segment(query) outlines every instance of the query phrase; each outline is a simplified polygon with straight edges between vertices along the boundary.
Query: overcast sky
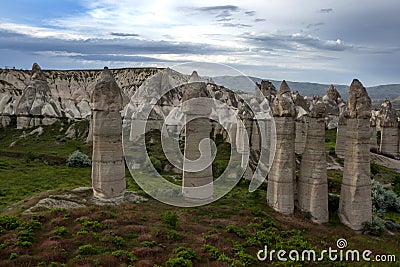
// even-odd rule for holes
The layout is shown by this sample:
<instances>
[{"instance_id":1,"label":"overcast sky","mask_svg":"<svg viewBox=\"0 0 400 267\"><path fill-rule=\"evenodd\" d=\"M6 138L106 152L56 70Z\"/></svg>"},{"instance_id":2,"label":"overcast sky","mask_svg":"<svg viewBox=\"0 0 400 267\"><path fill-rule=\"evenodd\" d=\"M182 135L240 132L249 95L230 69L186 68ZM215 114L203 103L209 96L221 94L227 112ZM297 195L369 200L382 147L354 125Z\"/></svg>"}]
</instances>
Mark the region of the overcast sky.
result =
<instances>
[{"instance_id":1,"label":"overcast sky","mask_svg":"<svg viewBox=\"0 0 400 267\"><path fill-rule=\"evenodd\" d=\"M367 86L400 82L400 5L398 0L382 0L378 1L362 0L325 0L291 1L287 0L249 1L177 1L171 0L157 1L99 0L95 1L81 0L34 0L11 0L3 2L0 11L0 67L30 68L33 62L38 62L44 69L64 69L101 68L106 65L111 68L124 67L156 66L165 67L188 61L201 61L226 64L238 69L246 75L269 79L349 84L353 78L358 78Z\"/></svg>"}]
</instances>

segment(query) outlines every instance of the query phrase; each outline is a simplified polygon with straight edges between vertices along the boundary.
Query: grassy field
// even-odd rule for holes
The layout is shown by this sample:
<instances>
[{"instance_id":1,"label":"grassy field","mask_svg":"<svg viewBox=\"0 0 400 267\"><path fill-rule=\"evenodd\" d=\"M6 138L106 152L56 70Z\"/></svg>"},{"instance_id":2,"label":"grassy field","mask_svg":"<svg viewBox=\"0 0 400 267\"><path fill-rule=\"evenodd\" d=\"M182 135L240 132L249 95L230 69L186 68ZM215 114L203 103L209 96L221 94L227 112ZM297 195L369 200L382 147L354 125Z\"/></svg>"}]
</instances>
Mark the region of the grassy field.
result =
<instances>
[{"instance_id":1,"label":"grassy field","mask_svg":"<svg viewBox=\"0 0 400 267\"><path fill-rule=\"evenodd\" d=\"M330 205L330 222L322 225L312 224L307 215L298 211L293 215L286 216L275 212L266 205L266 185L250 194L247 181L243 181L223 198L209 205L191 209L168 206L153 199L141 204L126 204L116 207L93 206L71 210L52 210L33 215L20 215L14 210L21 211L27 208L23 200L48 190L62 191L81 186L90 186L90 168L68 168L64 161L72 151L79 149L90 155L92 147L81 140L69 140L65 138L66 125L47 126L42 136L33 135L23 138L21 130L7 129L0 132L0 217L0 266L264 266L268 264L279 266L314 266L312 262L281 262L277 260L262 262L257 260L256 253L268 243L268 250L315 249L318 253L329 247L336 248L336 239L343 238L347 239L349 249L371 250L374 254L393 254L400 260L400 233L385 233L381 236L360 235L340 224L334 205ZM213 169L219 171L224 170L230 145L216 139L219 150ZM343 175L341 170L329 170L330 192L337 193ZM348 263L332 262L325 260L322 266L392 266L363 262ZM377 165L372 167L373 175L381 175L390 181L396 173ZM165 166L165 160L161 154L160 146L149 147L150 153ZM146 195L135 183L127 170L127 188ZM335 131L327 131L326 148L329 152L335 141ZM390 211L386 216L397 221L400 214ZM11 213L5 208L19 201ZM9 148L17 136L18 142ZM344 161L334 158L341 166ZM157 140L157 133L150 136Z\"/></svg>"}]
</instances>

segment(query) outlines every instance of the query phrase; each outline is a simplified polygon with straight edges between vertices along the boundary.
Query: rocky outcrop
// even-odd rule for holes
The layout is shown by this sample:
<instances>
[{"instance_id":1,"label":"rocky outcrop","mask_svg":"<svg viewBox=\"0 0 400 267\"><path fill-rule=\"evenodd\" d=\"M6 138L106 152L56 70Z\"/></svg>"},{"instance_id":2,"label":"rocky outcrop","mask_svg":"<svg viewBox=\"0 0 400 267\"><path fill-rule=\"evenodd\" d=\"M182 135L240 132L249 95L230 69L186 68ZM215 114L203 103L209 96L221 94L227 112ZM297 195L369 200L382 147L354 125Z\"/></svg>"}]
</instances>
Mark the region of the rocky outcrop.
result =
<instances>
[{"instance_id":1,"label":"rocky outcrop","mask_svg":"<svg viewBox=\"0 0 400 267\"><path fill-rule=\"evenodd\" d=\"M211 145L208 140L212 127L209 118L212 111L212 106L211 97L207 89L207 84L197 74L197 72L193 72L188 83L184 87L182 103L182 110L184 114L185 126L185 141L183 171L183 195L186 199L195 200L201 200L210 199L213 194L213 174L211 164L206 164L212 162L211 153Z\"/></svg>"},{"instance_id":2,"label":"rocky outcrop","mask_svg":"<svg viewBox=\"0 0 400 267\"><path fill-rule=\"evenodd\" d=\"M122 148L122 120L120 112L123 108L123 93L115 81L109 69L105 68L102 72L100 77L93 91L92 100L93 124L93 147L92 170L92 182L94 197L100 199L101 201L113 203L122 201L126 187L124 158Z\"/></svg>"},{"instance_id":3,"label":"rocky outcrop","mask_svg":"<svg viewBox=\"0 0 400 267\"><path fill-rule=\"evenodd\" d=\"M381 105L379 112L381 134L380 151L382 154L386 154L394 156L398 156L399 154L398 148L399 144L399 127L398 118L396 110L392 106L390 100L386 99Z\"/></svg>"},{"instance_id":4,"label":"rocky outcrop","mask_svg":"<svg viewBox=\"0 0 400 267\"><path fill-rule=\"evenodd\" d=\"M355 230L361 230L363 227L363 223L371 221L372 217L371 185L370 170L370 128L371 106L371 101L363 85L357 80L353 80L350 89L350 93L348 103L349 120L347 121L348 141L346 145L344 167L343 177L341 189L339 208L338 214L342 223Z\"/></svg>"},{"instance_id":5,"label":"rocky outcrop","mask_svg":"<svg viewBox=\"0 0 400 267\"><path fill-rule=\"evenodd\" d=\"M326 93L322 98L324 103L326 107L327 114L326 119L326 125L328 129L333 129L337 127L338 121L339 116L341 115L345 106L345 103L340 94L337 90L334 85L330 85Z\"/></svg>"},{"instance_id":6,"label":"rocky outcrop","mask_svg":"<svg viewBox=\"0 0 400 267\"><path fill-rule=\"evenodd\" d=\"M300 176L297 183L298 203L300 210L307 212L310 214L312 220L317 223L322 223L327 222L329 218L328 205L328 196L327 169L325 150L325 123L326 109L325 105L322 101L322 99L314 98L311 104L308 121L307 122L308 127L307 138L300 166Z\"/></svg>"},{"instance_id":7,"label":"rocky outcrop","mask_svg":"<svg viewBox=\"0 0 400 267\"><path fill-rule=\"evenodd\" d=\"M295 153L300 154L302 154L304 150L306 142L307 137L308 125L307 123L309 115L310 110L309 109L310 104L307 98L303 97L297 92L296 92L292 94L292 96L296 109L297 116L296 119L295 126L296 130L295 145Z\"/></svg>"},{"instance_id":8,"label":"rocky outcrop","mask_svg":"<svg viewBox=\"0 0 400 267\"><path fill-rule=\"evenodd\" d=\"M295 173L295 146L294 142L295 138L295 121L296 113L295 106L292 99L290 90L286 82L283 81L277 94L277 96L272 105L272 110L275 122L277 139L275 157L268 177L267 202L274 210L284 214L290 214L294 212L294 195Z\"/></svg>"},{"instance_id":9,"label":"rocky outcrop","mask_svg":"<svg viewBox=\"0 0 400 267\"><path fill-rule=\"evenodd\" d=\"M32 69L31 83L25 88L21 97L19 100L15 113L17 116L17 128L22 129L36 126L42 124L46 125L54 123L56 119L62 116L60 104L53 100L51 93L50 88L44 75L39 65L34 62Z\"/></svg>"},{"instance_id":10,"label":"rocky outcrop","mask_svg":"<svg viewBox=\"0 0 400 267\"><path fill-rule=\"evenodd\" d=\"M55 103L60 114L60 118L64 116L70 119L89 119L91 115L90 97L101 72L100 70L68 70L64 71L56 70L43 70L42 81L47 82L46 94L40 91L35 102L40 106L52 105ZM25 108L31 107L32 90L25 91L29 86L38 86L32 84L32 71L18 70L0 70L0 123L5 124L10 121L8 116L16 114L18 103ZM153 68L128 68L120 69L110 70L115 78L117 83L127 96L131 97L139 86L149 77L159 71L159 69ZM32 127L43 123L43 120L36 118L28 118L23 114L16 117L21 117L20 124L26 127ZM20 101L23 91L26 96ZM45 119L44 123L50 123L51 121ZM39 104L42 101L50 101L47 103ZM46 114L39 114L42 117ZM34 114L29 115L34 116Z\"/></svg>"},{"instance_id":11,"label":"rocky outcrop","mask_svg":"<svg viewBox=\"0 0 400 267\"><path fill-rule=\"evenodd\" d=\"M272 103L276 96L277 92L277 91L274 85L268 80L262 80L260 84L258 83L256 83L256 85L261 92L268 101L270 103Z\"/></svg>"}]
</instances>

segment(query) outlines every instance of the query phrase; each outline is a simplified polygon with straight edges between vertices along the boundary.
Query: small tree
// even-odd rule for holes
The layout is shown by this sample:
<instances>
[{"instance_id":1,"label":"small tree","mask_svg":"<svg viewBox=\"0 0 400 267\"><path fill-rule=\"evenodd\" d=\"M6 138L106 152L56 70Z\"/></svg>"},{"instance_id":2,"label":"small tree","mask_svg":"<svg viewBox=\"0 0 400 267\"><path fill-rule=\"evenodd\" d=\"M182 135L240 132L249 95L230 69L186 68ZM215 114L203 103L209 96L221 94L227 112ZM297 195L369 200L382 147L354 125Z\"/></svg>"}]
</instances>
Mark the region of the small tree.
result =
<instances>
[{"instance_id":1,"label":"small tree","mask_svg":"<svg viewBox=\"0 0 400 267\"><path fill-rule=\"evenodd\" d=\"M70 154L66 162L68 167L87 167L91 166L91 161L87 155L83 153L78 150L77 150Z\"/></svg>"}]
</instances>

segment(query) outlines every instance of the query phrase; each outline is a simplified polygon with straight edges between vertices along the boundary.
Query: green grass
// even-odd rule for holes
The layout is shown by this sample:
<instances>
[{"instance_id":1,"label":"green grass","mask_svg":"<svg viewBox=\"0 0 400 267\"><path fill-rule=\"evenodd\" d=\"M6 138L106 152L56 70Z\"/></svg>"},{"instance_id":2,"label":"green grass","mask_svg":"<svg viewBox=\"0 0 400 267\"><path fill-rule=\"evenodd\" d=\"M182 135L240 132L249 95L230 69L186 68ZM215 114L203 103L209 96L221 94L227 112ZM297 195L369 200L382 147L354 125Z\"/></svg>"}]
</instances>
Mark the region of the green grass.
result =
<instances>
[{"instance_id":1,"label":"green grass","mask_svg":"<svg viewBox=\"0 0 400 267\"><path fill-rule=\"evenodd\" d=\"M325 147L326 151L331 151L329 150L335 149L336 143L336 135L337 131L336 129L332 129L328 130L328 128L325 132Z\"/></svg>"},{"instance_id":2,"label":"green grass","mask_svg":"<svg viewBox=\"0 0 400 267\"><path fill-rule=\"evenodd\" d=\"M49 161L54 160L58 162L67 158L69 154L70 154L76 150L80 150L89 155L92 153L91 145L83 142L83 140L73 140L65 138L65 133L70 125L58 122L50 126L43 126L44 130L42 135L38 136L37 134L29 135L22 137L24 133L28 134L36 128L24 130L20 130L12 128L0 128L0 153L5 154L17 154L34 158L43 158ZM84 127L85 122L78 122L79 128ZM8 147L14 142L16 142L13 147Z\"/></svg>"},{"instance_id":3,"label":"green grass","mask_svg":"<svg viewBox=\"0 0 400 267\"><path fill-rule=\"evenodd\" d=\"M64 164L60 165L49 165L39 160L28 161L23 158L13 158L0 156L0 211L5 209L9 205L47 190L64 189L69 189L82 186L91 186L91 168L72 168L68 167Z\"/></svg>"},{"instance_id":4,"label":"green grass","mask_svg":"<svg viewBox=\"0 0 400 267\"><path fill-rule=\"evenodd\" d=\"M400 180L400 173L393 170L384 166L379 165L371 162L371 177L376 180L383 184L391 183L398 179Z\"/></svg>"}]
</instances>

